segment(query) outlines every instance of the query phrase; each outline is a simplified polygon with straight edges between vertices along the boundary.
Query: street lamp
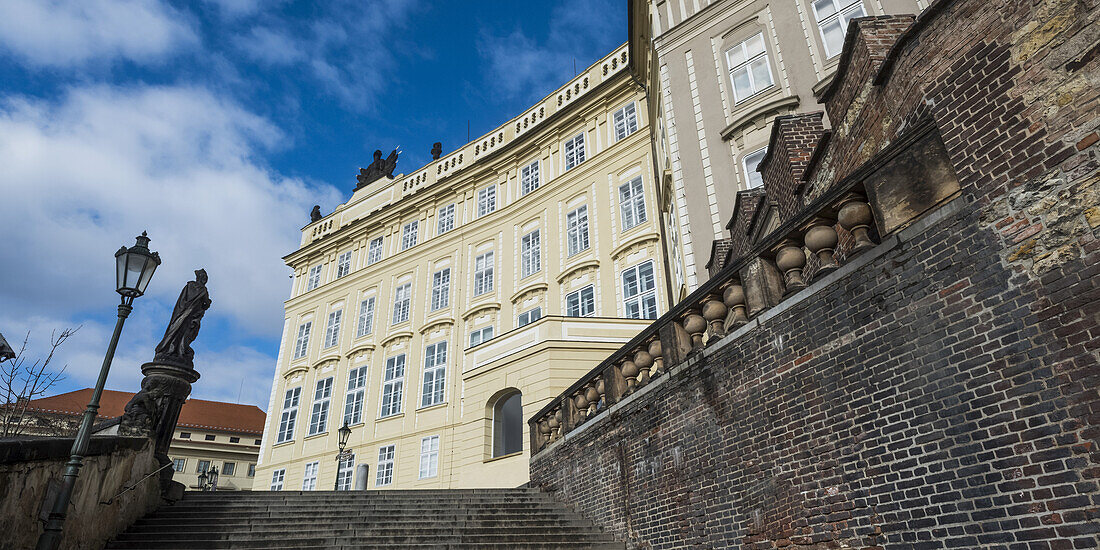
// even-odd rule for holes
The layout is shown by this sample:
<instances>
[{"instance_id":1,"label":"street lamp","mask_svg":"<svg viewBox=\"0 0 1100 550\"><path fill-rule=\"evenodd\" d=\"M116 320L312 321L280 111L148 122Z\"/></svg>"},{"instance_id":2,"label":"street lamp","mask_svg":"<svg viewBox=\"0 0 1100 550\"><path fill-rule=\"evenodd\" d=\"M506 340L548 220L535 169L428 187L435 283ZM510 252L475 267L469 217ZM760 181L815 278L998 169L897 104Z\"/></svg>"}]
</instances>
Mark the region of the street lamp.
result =
<instances>
[{"instance_id":1,"label":"street lamp","mask_svg":"<svg viewBox=\"0 0 1100 550\"><path fill-rule=\"evenodd\" d=\"M204 470L199 474L198 479L198 487L200 491L205 491L208 479L208 473Z\"/></svg>"},{"instance_id":2,"label":"street lamp","mask_svg":"<svg viewBox=\"0 0 1100 550\"><path fill-rule=\"evenodd\" d=\"M334 490L339 490L340 471L341 463L345 459L350 457L350 453L345 451L345 448L350 437L352 431L345 419L344 425L338 429L338 441L339 451L337 457L337 468L336 479L334 483Z\"/></svg>"},{"instance_id":3,"label":"street lamp","mask_svg":"<svg viewBox=\"0 0 1100 550\"><path fill-rule=\"evenodd\" d=\"M213 466L208 473L209 477L209 491L216 491L217 487L219 474L218 470L216 466Z\"/></svg>"},{"instance_id":4,"label":"street lamp","mask_svg":"<svg viewBox=\"0 0 1100 550\"><path fill-rule=\"evenodd\" d=\"M130 248L122 247L116 252L116 290L121 296L121 303L118 307L118 318L90 401L85 411L71 451L71 457L66 466L61 485L37 545L36 550L57 550L62 538L62 530L73 490L88 447L92 426L97 415L101 396L125 319L132 310L133 299L143 295L154 272L161 262L158 253L149 251L147 233L143 232L136 240L136 244Z\"/></svg>"}]
</instances>

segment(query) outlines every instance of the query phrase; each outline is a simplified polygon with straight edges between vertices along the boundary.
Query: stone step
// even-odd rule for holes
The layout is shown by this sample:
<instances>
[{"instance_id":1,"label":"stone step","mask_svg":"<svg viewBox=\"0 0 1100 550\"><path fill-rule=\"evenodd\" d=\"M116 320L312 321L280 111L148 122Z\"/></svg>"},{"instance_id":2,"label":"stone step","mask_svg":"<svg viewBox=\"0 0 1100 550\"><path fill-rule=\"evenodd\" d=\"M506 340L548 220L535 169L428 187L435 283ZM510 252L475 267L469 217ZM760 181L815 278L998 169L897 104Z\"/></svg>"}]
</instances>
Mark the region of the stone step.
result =
<instances>
[{"instance_id":1,"label":"stone step","mask_svg":"<svg viewBox=\"0 0 1100 550\"><path fill-rule=\"evenodd\" d=\"M355 539L366 539L389 542L403 540L422 542L445 542L457 540L476 542L507 542L537 540L541 542L568 542L576 540L601 541L614 541L613 537L595 529L585 530L570 529L566 530L530 529L520 527L513 529L490 528L486 529L454 527L444 528L423 525L418 528L407 528L388 530L363 528L298 530L278 529L238 532L222 532L168 531L135 533L129 531L117 537L117 541L217 541L221 540L248 541L335 537Z\"/></svg>"},{"instance_id":2,"label":"stone step","mask_svg":"<svg viewBox=\"0 0 1100 550\"><path fill-rule=\"evenodd\" d=\"M233 501L200 502L180 501L170 507L177 508L209 508L242 506L273 505L316 505L320 503L329 504L356 505L382 505L399 506L409 504L418 504L429 503L453 505L484 505L507 504L558 504L549 498L512 498L490 499L446 499L424 498L388 499L347 499L337 498L327 499L320 498L316 499L279 499L265 500L257 499Z\"/></svg>"},{"instance_id":3,"label":"stone step","mask_svg":"<svg viewBox=\"0 0 1100 550\"><path fill-rule=\"evenodd\" d=\"M320 508L331 514L368 512L385 513L425 514L436 513L442 514L457 513L465 514L485 512L508 513L552 511L561 509L549 504L527 505L511 504L463 507L443 505L432 503L424 503L419 505L393 506L384 506L368 505L360 506L348 505L332 506L320 505L308 506L286 505L197 508L178 509L174 508L162 508L155 514L166 516L185 516L199 514L214 516L229 514L250 513L272 515L290 515L316 511Z\"/></svg>"},{"instance_id":4,"label":"stone step","mask_svg":"<svg viewBox=\"0 0 1100 550\"><path fill-rule=\"evenodd\" d=\"M484 543L468 542L450 542L448 543L391 543L386 545L386 549L415 550L626 550L625 542L571 542L567 543L537 542ZM214 541L196 544L181 542L172 542L160 544L138 541L108 543L106 549L133 550L214 550L244 548L237 541ZM263 548L267 550L285 550L307 548L322 550L362 550L366 547L357 543L343 543L325 539L320 540L308 540L269 542L254 547Z\"/></svg>"},{"instance_id":5,"label":"stone step","mask_svg":"<svg viewBox=\"0 0 1100 550\"><path fill-rule=\"evenodd\" d=\"M350 521L345 519L318 518L314 520L287 521L282 518L247 518L243 517L201 524L202 529L209 532L248 531L266 529L276 525L291 531L321 528L342 529L360 528L379 529L389 529L423 525L423 518L385 518ZM499 526L520 526L531 529L548 528L560 529L565 528L585 528L593 526L591 522L578 516L563 516L561 517L513 518L487 517L479 519L444 519L447 525L457 525L475 528L487 528ZM183 522L169 518L144 518L134 523L131 532L157 532L171 527L194 528L197 523Z\"/></svg>"}]
</instances>

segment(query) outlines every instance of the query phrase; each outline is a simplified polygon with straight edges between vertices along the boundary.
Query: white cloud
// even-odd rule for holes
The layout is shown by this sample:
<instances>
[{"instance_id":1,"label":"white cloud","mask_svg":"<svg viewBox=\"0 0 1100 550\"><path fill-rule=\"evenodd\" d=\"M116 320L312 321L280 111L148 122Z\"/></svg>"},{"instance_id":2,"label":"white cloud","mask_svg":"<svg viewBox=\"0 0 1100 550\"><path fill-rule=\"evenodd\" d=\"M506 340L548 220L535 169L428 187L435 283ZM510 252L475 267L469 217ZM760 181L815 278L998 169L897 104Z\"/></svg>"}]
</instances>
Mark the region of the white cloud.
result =
<instances>
[{"instance_id":1,"label":"white cloud","mask_svg":"<svg viewBox=\"0 0 1100 550\"><path fill-rule=\"evenodd\" d=\"M248 34L237 39L236 44L244 53L252 59L268 65L288 65L303 60L306 56L295 39L289 34L265 27L254 27Z\"/></svg>"},{"instance_id":2,"label":"white cloud","mask_svg":"<svg viewBox=\"0 0 1100 550\"><path fill-rule=\"evenodd\" d=\"M198 39L184 14L158 0L4 0L0 5L0 51L6 50L28 64L55 67L75 66L92 60L125 59L143 63L159 60L183 47L197 43Z\"/></svg>"}]
</instances>

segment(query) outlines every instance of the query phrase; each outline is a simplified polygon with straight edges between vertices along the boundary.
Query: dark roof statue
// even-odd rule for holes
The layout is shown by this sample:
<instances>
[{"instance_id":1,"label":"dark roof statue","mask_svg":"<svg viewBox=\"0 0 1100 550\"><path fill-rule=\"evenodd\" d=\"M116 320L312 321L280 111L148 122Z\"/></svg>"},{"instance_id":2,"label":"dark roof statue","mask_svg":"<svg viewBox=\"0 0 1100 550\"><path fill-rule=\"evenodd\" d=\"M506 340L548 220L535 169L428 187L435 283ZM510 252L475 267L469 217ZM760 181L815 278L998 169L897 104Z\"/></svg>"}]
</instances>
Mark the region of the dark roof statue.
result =
<instances>
[{"instance_id":1,"label":"dark roof statue","mask_svg":"<svg viewBox=\"0 0 1100 550\"><path fill-rule=\"evenodd\" d=\"M200 328L200 322L205 312L212 305L206 285L208 277L204 269L195 270L196 279L187 283L181 291L162 341L156 347L154 362L170 364L194 368L193 362L194 352L190 345L195 340Z\"/></svg>"},{"instance_id":2,"label":"dark roof statue","mask_svg":"<svg viewBox=\"0 0 1100 550\"><path fill-rule=\"evenodd\" d=\"M355 189L355 191L384 176L390 179L394 179L393 172L397 163L399 153L399 149L395 148L385 160L381 158L382 153L381 150L376 150L373 155L374 160L368 167L360 169L360 174L357 176L358 184Z\"/></svg>"},{"instance_id":3,"label":"dark roof statue","mask_svg":"<svg viewBox=\"0 0 1100 550\"><path fill-rule=\"evenodd\" d=\"M441 142L434 142L431 151L432 159L437 161L440 157L442 152L442 146Z\"/></svg>"},{"instance_id":4,"label":"dark roof statue","mask_svg":"<svg viewBox=\"0 0 1100 550\"><path fill-rule=\"evenodd\" d=\"M316 222L322 219L322 214L321 214L319 205L315 205L311 211L310 214L311 223Z\"/></svg>"}]
</instances>

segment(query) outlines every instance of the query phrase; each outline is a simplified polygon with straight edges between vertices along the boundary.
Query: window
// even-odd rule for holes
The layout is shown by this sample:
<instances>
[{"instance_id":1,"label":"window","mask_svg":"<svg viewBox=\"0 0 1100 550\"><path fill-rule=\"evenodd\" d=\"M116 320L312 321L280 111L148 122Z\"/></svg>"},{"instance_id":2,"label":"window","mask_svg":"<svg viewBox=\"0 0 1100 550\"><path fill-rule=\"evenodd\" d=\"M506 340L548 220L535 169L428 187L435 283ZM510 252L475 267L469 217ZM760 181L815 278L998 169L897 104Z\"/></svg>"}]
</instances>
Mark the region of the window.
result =
<instances>
[{"instance_id":1,"label":"window","mask_svg":"<svg viewBox=\"0 0 1100 550\"><path fill-rule=\"evenodd\" d=\"M438 210L438 218L437 235L445 233L453 229L454 227L454 222L455 204L450 204L443 207Z\"/></svg>"},{"instance_id":2,"label":"window","mask_svg":"<svg viewBox=\"0 0 1100 550\"><path fill-rule=\"evenodd\" d=\"M185 468L186 459L182 458L174 458L173 461L173 467L174 471L179 472L183 472Z\"/></svg>"},{"instance_id":3,"label":"window","mask_svg":"<svg viewBox=\"0 0 1100 550\"><path fill-rule=\"evenodd\" d=\"M590 245L589 240L589 232L587 206L583 205L572 211L567 214L567 239L568 255L571 256L588 249Z\"/></svg>"},{"instance_id":4,"label":"window","mask_svg":"<svg viewBox=\"0 0 1100 550\"><path fill-rule=\"evenodd\" d=\"M344 423L348 425L354 425L362 422L362 412L364 404L367 367L363 366L358 368L350 369L345 403L344 418Z\"/></svg>"},{"instance_id":5,"label":"window","mask_svg":"<svg viewBox=\"0 0 1100 550\"><path fill-rule=\"evenodd\" d=\"M726 50L726 55L730 73L730 78L734 93L735 102L741 102L758 93L773 86L774 82L771 73L764 41L763 34L760 33Z\"/></svg>"},{"instance_id":6,"label":"window","mask_svg":"<svg viewBox=\"0 0 1100 550\"><path fill-rule=\"evenodd\" d=\"M315 490L317 482L317 478L319 466L319 462L312 462L305 465L303 478L302 489L304 491L308 491Z\"/></svg>"},{"instance_id":7,"label":"window","mask_svg":"<svg viewBox=\"0 0 1100 550\"><path fill-rule=\"evenodd\" d=\"M427 345L425 352L424 373L421 406L426 407L442 403L444 399L444 391L446 372L447 350L447 342L443 341L435 344Z\"/></svg>"},{"instance_id":8,"label":"window","mask_svg":"<svg viewBox=\"0 0 1100 550\"><path fill-rule=\"evenodd\" d=\"M270 490L275 491L279 491L283 490L284 486L285 473L285 469L280 469L272 471L272 479L270 487Z\"/></svg>"},{"instance_id":9,"label":"window","mask_svg":"<svg viewBox=\"0 0 1100 550\"><path fill-rule=\"evenodd\" d=\"M513 392L498 399L493 408L493 457L504 456L522 451L523 416L522 409L522 395L518 392Z\"/></svg>"},{"instance_id":10,"label":"window","mask_svg":"<svg viewBox=\"0 0 1100 550\"><path fill-rule=\"evenodd\" d=\"M279 431L278 432L277 443L289 441L293 438L300 398L301 387L287 390L285 394L283 408L281 415Z\"/></svg>"},{"instance_id":11,"label":"window","mask_svg":"<svg viewBox=\"0 0 1100 550\"><path fill-rule=\"evenodd\" d=\"M342 316L342 310L338 309L331 312L328 317L324 345L325 348L336 346L339 342L340 329Z\"/></svg>"},{"instance_id":12,"label":"window","mask_svg":"<svg viewBox=\"0 0 1100 550\"><path fill-rule=\"evenodd\" d=\"M755 188L763 185L763 175L757 171L757 167L766 154L767 149L763 148L745 156L743 160L743 166L746 176L746 180L749 188Z\"/></svg>"},{"instance_id":13,"label":"window","mask_svg":"<svg viewBox=\"0 0 1100 550\"><path fill-rule=\"evenodd\" d=\"M536 230L521 237L521 278L524 278L540 271L541 267L540 231Z\"/></svg>"},{"instance_id":14,"label":"window","mask_svg":"<svg viewBox=\"0 0 1100 550\"><path fill-rule=\"evenodd\" d=\"M390 445L379 448L379 454L376 478L376 486L383 486L392 484L393 478L395 445Z\"/></svg>"},{"instance_id":15,"label":"window","mask_svg":"<svg viewBox=\"0 0 1100 550\"><path fill-rule=\"evenodd\" d=\"M190 439L192 433L188 432L180 432L179 437L181 439Z\"/></svg>"},{"instance_id":16,"label":"window","mask_svg":"<svg viewBox=\"0 0 1100 550\"><path fill-rule=\"evenodd\" d=\"M520 178L521 184L521 196L529 193L537 189L540 184L539 165L539 161L537 160L521 168Z\"/></svg>"},{"instance_id":17,"label":"window","mask_svg":"<svg viewBox=\"0 0 1100 550\"><path fill-rule=\"evenodd\" d=\"M361 301L360 305L356 336L361 337L371 333L373 328L373 323L375 304L375 297L370 297Z\"/></svg>"},{"instance_id":18,"label":"window","mask_svg":"<svg viewBox=\"0 0 1100 550\"><path fill-rule=\"evenodd\" d=\"M446 268L433 273L433 279L431 299L431 311L435 311L447 307L449 303L450 268Z\"/></svg>"},{"instance_id":19,"label":"window","mask_svg":"<svg viewBox=\"0 0 1100 550\"><path fill-rule=\"evenodd\" d=\"M657 305L653 261L648 261L623 271L622 277L626 317L638 319L657 319Z\"/></svg>"},{"instance_id":20,"label":"window","mask_svg":"<svg viewBox=\"0 0 1100 550\"><path fill-rule=\"evenodd\" d=\"M316 382L315 392L309 428L309 436L327 431L327 421L329 414L334 377L329 377Z\"/></svg>"},{"instance_id":21,"label":"window","mask_svg":"<svg viewBox=\"0 0 1100 550\"><path fill-rule=\"evenodd\" d=\"M258 446L259 445L261 445L262 441L261 439L256 439L254 444Z\"/></svg>"},{"instance_id":22,"label":"window","mask_svg":"<svg viewBox=\"0 0 1100 550\"><path fill-rule=\"evenodd\" d=\"M567 294L566 299L566 315L572 317L582 317L595 315L595 307L594 286L591 285Z\"/></svg>"},{"instance_id":23,"label":"window","mask_svg":"<svg viewBox=\"0 0 1100 550\"><path fill-rule=\"evenodd\" d=\"M293 359L304 358L308 350L309 333L311 329L311 321L307 321L299 326L298 332L295 345Z\"/></svg>"},{"instance_id":24,"label":"window","mask_svg":"<svg viewBox=\"0 0 1100 550\"><path fill-rule=\"evenodd\" d=\"M347 491L352 489L353 477L355 466L355 461L354 453L340 459L337 473L336 486L336 490Z\"/></svg>"},{"instance_id":25,"label":"window","mask_svg":"<svg viewBox=\"0 0 1100 550\"><path fill-rule=\"evenodd\" d=\"M313 290L319 286L321 282L321 277L322 265L317 265L310 268L307 280L307 291Z\"/></svg>"},{"instance_id":26,"label":"window","mask_svg":"<svg viewBox=\"0 0 1100 550\"><path fill-rule=\"evenodd\" d=\"M392 324L396 324L407 321L409 318L411 297L411 283L407 283L400 286L395 290L395 294L392 318Z\"/></svg>"},{"instance_id":27,"label":"window","mask_svg":"<svg viewBox=\"0 0 1100 550\"><path fill-rule=\"evenodd\" d=\"M222 470L220 471L220 475L231 476L235 474L235 462L224 462Z\"/></svg>"},{"instance_id":28,"label":"window","mask_svg":"<svg viewBox=\"0 0 1100 550\"><path fill-rule=\"evenodd\" d=\"M841 53L847 28L851 19L866 15L860 0L813 0L813 8L824 44L826 57L832 57Z\"/></svg>"},{"instance_id":29,"label":"window","mask_svg":"<svg viewBox=\"0 0 1100 550\"><path fill-rule=\"evenodd\" d=\"M404 251L416 245L418 237L418 220L413 220L403 226L402 233L402 241L401 250Z\"/></svg>"},{"instance_id":30,"label":"window","mask_svg":"<svg viewBox=\"0 0 1100 550\"><path fill-rule=\"evenodd\" d=\"M621 214L622 212L622 230L626 231L646 221L645 200L642 185L642 178L639 176L619 187Z\"/></svg>"},{"instance_id":31,"label":"window","mask_svg":"<svg viewBox=\"0 0 1100 550\"><path fill-rule=\"evenodd\" d=\"M493 275L494 263L493 252L490 251L476 257L474 268L474 287L473 291L475 297L493 291Z\"/></svg>"},{"instance_id":32,"label":"window","mask_svg":"<svg viewBox=\"0 0 1100 550\"><path fill-rule=\"evenodd\" d=\"M565 158L565 170L569 170L585 161L585 153L584 132L565 142L564 146Z\"/></svg>"},{"instance_id":33,"label":"window","mask_svg":"<svg viewBox=\"0 0 1100 550\"><path fill-rule=\"evenodd\" d=\"M198 460L196 471L196 473L200 474L208 472L210 468L210 460Z\"/></svg>"},{"instance_id":34,"label":"window","mask_svg":"<svg viewBox=\"0 0 1100 550\"><path fill-rule=\"evenodd\" d=\"M208 434L206 435L205 436L205 441L215 441L216 437L213 435Z\"/></svg>"},{"instance_id":35,"label":"window","mask_svg":"<svg viewBox=\"0 0 1100 550\"><path fill-rule=\"evenodd\" d=\"M230 437L229 440L230 443L238 443L240 442L240 438L238 437Z\"/></svg>"},{"instance_id":36,"label":"window","mask_svg":"<svg viewBox=\"0 0 1100 550\"><path fill-rule=\"evenodd\" d=\"M369 242L368 248L367 265L370 265L381 260L383 256L383 237L379 236Z\"/></svg>"},{"instance_id":37,"label":"window","mask_svg":"<svg viewBox=\"0 0 1100 550\"><path fill-rule=\"evenodd\" d=\"M470 347L476 346L493 338L493 326L488 326L481 329L473 330L470 334Z\"/></svg>"},{"instance_id":38,"label":"window","mask_svg":"<svg viewBox=\"0 0 1100 550\"><path fill-rule=\"evenodd\" d=\"M490 185L478 191L478 216L480 217L493 212L496 208L496 185Z\"/></svg>"},{"instance_id":39,"label":"window","mask_svg":"<svg viewBox=\"0 0 1100 550\"><path fill-rule=\"evenodd\" d=\"M540 319L542 316L540 306L522 313L518 316L517 323L517 328L524 326Z\"/></svg>"},{"instance_id":40,"label":"window","mask_svg":"<svg viewBox=\"0 0 1100 550\"><path fill-rule=\"evenodd\" d=\"M635 103L631 102L613 114L613 121L615 136L615 141L620 140L637 131L638 127Z\"/></svg>"},{"instance_id":41,"label":"window","mask_svg":"<svg viewBox=\"0 0 1100 550\"><path fill-rule=\"evenodd\" d=\"M256 472L256 464L252 463L253 464L249 464L247 471L247 476L250 477L254 477Z\"/></svg>"},{"instance_id":42,"label":"window","mask_svg":"<svg viewBox=\"0 0 1100 550\"><path fill-rule=\"evenodd\" d=\"M420 479L436 477L438 468L439 446L439 436L422 437L419 474Z\"/></svg>"},{"instance_id":43,"label":"window","mask_svg":"<svg viewBox=\"0 0 1100 550\"><path fill-rule=\"evenodd\" d=\"M403 383L406 357L403 353L387 359L382 390L382 397L379 416L384 417L399 414L402 410Z\"/></svg>"},{"instance_id":44,"label":"window","mask_svg":"<svg viewBox=\"0 0 1100 550\"><path fill-rule=\"evenodd\" d=\"M352 253L350 250L339 255L337 261L337 272L336 277L340 278L350 273L351 265L351 257Z\"/></svg>"}]
</instances>

